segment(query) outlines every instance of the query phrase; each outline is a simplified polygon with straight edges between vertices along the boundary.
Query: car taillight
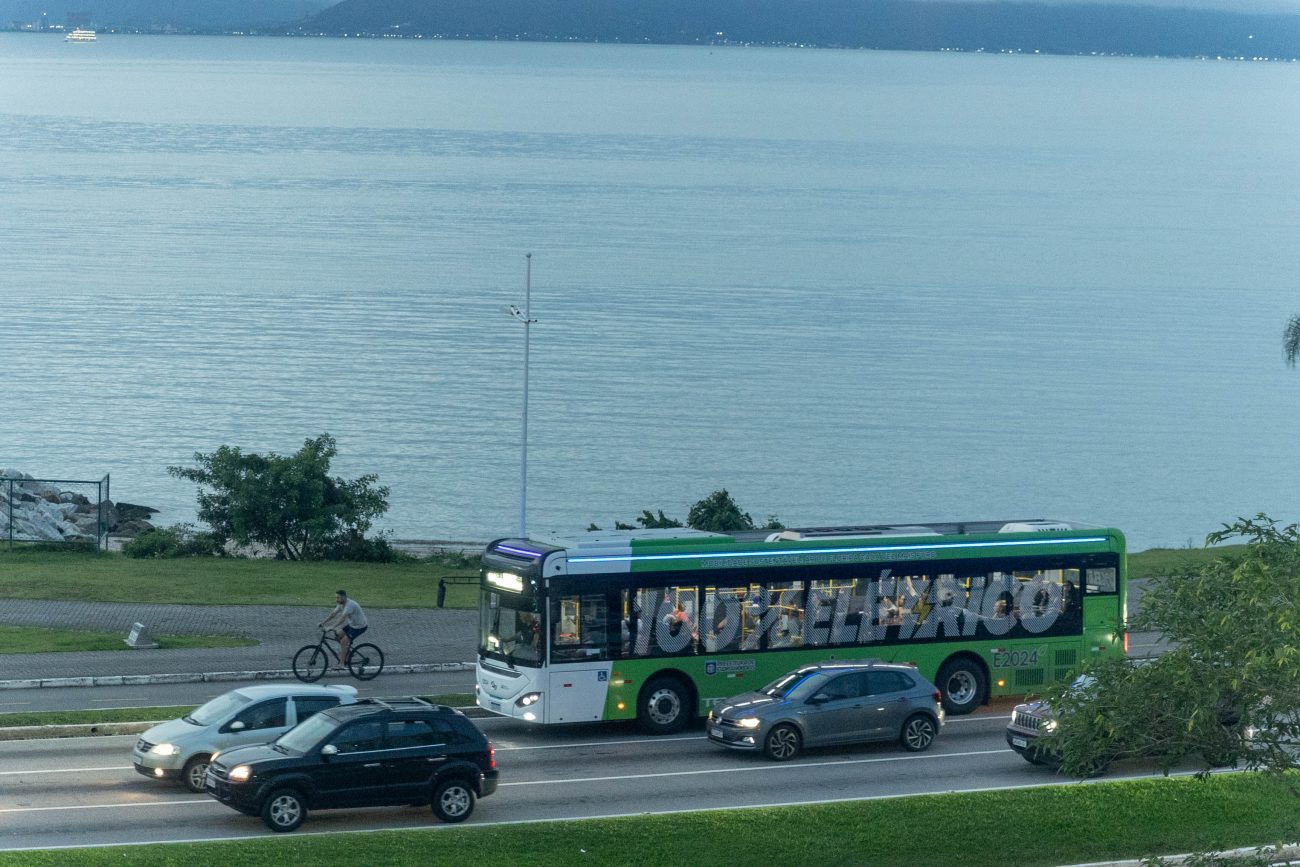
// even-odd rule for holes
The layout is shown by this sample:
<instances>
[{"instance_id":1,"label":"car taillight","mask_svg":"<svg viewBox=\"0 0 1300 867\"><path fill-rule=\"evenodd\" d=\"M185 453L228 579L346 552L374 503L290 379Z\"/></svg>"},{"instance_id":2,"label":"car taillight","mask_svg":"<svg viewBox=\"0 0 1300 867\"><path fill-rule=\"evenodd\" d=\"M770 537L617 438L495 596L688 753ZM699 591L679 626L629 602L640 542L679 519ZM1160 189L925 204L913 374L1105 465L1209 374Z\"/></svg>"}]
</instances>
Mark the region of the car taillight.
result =
<instances>
[{"instance_id":1,"label":"car taillight","mask_svg":"<svg viewBox=\"0 0 1300 867\"><path fill-rule=\"evenodd\" d=\"M487 749L488 753L488 765L489 769L495 769L496 765L495 762L495 748L489 740Z\"/></svg>"},{"instance_id":2,"label":"car taillight","mask_svg":"<svg viewBox=\"0 0 1300 867\"><path fill-rule=\"evenodd\" d=\"M932 694L932 699L936 702L940 702L942 698L942 693L937 688Z\"/></svg>"}]
</instances>

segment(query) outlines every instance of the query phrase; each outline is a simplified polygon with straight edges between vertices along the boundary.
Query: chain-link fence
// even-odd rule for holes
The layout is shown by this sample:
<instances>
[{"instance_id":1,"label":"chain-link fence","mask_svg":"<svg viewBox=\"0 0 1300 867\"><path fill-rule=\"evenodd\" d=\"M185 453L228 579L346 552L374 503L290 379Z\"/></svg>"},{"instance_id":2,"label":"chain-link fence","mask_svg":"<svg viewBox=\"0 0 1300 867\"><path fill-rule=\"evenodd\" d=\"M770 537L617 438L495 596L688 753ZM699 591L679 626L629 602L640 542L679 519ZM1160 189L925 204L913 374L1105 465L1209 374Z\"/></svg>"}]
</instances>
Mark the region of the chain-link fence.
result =
<instances>
[{"instance_id":1,"label":"chain-link fence","mask_svg":"<svg viewBox=\"0 0 1300 867\"><path fill-rule=\"evenodd\" d=\"M107 474L99 480L38 479L26 474L13 471L0 471L0 525L4 528L11 551L16 543L54 543L92 545L98 550L106 549L108 532L113 523L113 505L110 498L110 480Z\"/></svg>"}]
</instances>

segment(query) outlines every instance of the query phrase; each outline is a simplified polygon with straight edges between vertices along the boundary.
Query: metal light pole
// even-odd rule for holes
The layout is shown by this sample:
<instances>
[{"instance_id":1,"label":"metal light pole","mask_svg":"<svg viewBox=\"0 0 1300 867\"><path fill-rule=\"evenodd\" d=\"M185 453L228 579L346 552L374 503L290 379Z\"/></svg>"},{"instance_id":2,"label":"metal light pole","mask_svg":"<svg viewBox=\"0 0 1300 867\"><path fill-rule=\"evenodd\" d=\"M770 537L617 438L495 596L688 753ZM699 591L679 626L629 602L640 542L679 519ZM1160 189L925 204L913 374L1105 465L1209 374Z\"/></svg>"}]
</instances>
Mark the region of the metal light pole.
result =
<instances>
[{"instance_id":1,"label":"metal light pole","mask_svg":"<svg viewBox=\"0 0 1300 867\"><path fill-rule=\"evenodd\" d=\"M530 326L535 322L530 316L531 278L531 253L526 253L526 285L525 304L522 312L515 304L509 307L509 314L524 324L524 355L521 464L520 539L527 538L527 457L528 435L529 371Z\"/></svg>"}]
</instances>

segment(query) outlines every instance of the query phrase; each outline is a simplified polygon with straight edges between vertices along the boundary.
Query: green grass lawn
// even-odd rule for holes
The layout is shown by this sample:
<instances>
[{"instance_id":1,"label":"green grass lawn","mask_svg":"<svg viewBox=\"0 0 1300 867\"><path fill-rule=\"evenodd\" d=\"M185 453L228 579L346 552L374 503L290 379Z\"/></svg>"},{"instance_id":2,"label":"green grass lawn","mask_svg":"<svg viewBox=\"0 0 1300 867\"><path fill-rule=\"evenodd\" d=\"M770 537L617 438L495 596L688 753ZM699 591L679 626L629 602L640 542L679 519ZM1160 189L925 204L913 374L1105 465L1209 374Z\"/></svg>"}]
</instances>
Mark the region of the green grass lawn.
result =
<instances>
[{"instance_id":1,"label":"green grass lawn","mask_svg":"<svg viewBox=\"0 0 1300 867\"><path fill-rule=\"evenodd\" d=\"M29 712L0 713L0 728L49 725L66 725L158 721L178 718L194 710L194 705L174 706ZM475 704L472 694L457 693L422 696L424 700L437 704L444 704L456 707L467 707Z\"/></svg>"},{"instance_id":2,"label":"green grass lawn","mask_svg":"<svg viewBox=\"0 0 1300 867\"><path fill-rule=\"evenodd\" d=\"M1188 568L1243 549L1245 545L1226 545L1213 548L1183 548L1177 549L1157 548L1135 553L1130 553L1128 558L1130 579L1136 579L1167 576Z\"/></svg>"},{"instance_id":3,"label":"green grass lawn","mask_svg":"<svg viewBox=\"0 0 1300 867\"><path fill-rule=\"evenodd\" d=\"M0 655L29 653L116 650L132 650L125 642L126 633L32 627L0 626ZM152 637L162 649L237 647L256 645L256 641L247 637L224 635L157 635Z\"/></svg>"},{"instance_id":4,"label":"green grass lawn","mask_svg":"<svg viewBox=\"0 0 1300 867\"><path fill-rule=\"evenodd\" d=\"M76 850L77 865L131 864L135 867L216 863L259 865L345 863L399 865L460 864L544 867L590 865L715 865L721 863L919 867L960 864L964 867L1030 867L1236 848L1300 838L1300 801L1285 781L1246 773L1217 775L1205 780L1178 778L1036 787L1012 791L934 795L800 807L716 811L672 815L475 827L473 822L507 821L513 817L485 798L469 826L441 827L429 816L430 831L393 831L325 836L285 835L252 840ZM0 865L50 865L70 863L67 851L0 853ZM259 833L262 827L257 819L247 818L248 832Z\"/></svg>"},{"instance_id":5,"label":"green grass lawn","mask_svg":"<svg viewBox=\"0 0 1300 867\"><path fill-rule=\"evenodd\" d=\"M190 558L174 559L132 559L118 553L15 548L12 552L0 548L0 598L175 604L225 604L308 605L327 610L334 605L334 590L341 588L368 607L435 607L439 579L476 579L476 566L423 559L390 564L282 561L267 559ZM473 584L447 584L446 607L473 608L477 603L477 589Z\"/></svg>"}]
</instances>

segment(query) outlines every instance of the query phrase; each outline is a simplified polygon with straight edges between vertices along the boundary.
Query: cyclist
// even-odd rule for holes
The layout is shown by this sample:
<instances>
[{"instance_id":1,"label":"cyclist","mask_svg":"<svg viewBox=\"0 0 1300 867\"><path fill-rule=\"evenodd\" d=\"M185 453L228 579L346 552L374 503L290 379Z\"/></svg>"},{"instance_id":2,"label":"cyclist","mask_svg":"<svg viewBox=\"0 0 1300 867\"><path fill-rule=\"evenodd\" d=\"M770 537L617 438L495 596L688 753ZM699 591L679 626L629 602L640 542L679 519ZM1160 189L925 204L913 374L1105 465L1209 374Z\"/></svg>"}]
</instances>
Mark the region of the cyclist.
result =
<instances>
[{"instance_id":1,"label":"cyclist","mask_svg":"<svg viewBox=\"0 0 1300 867\"><path fill-rule=\"evenodd\" d=\"M341 589L336 592L336 606L319 626L323 629L333 629L335 637L340 641L340 661L346 666L352 640L366 631L368 627L367 619L360 605L354 600L348 598L346 591Z\"/></svg>"}]
</instances>

